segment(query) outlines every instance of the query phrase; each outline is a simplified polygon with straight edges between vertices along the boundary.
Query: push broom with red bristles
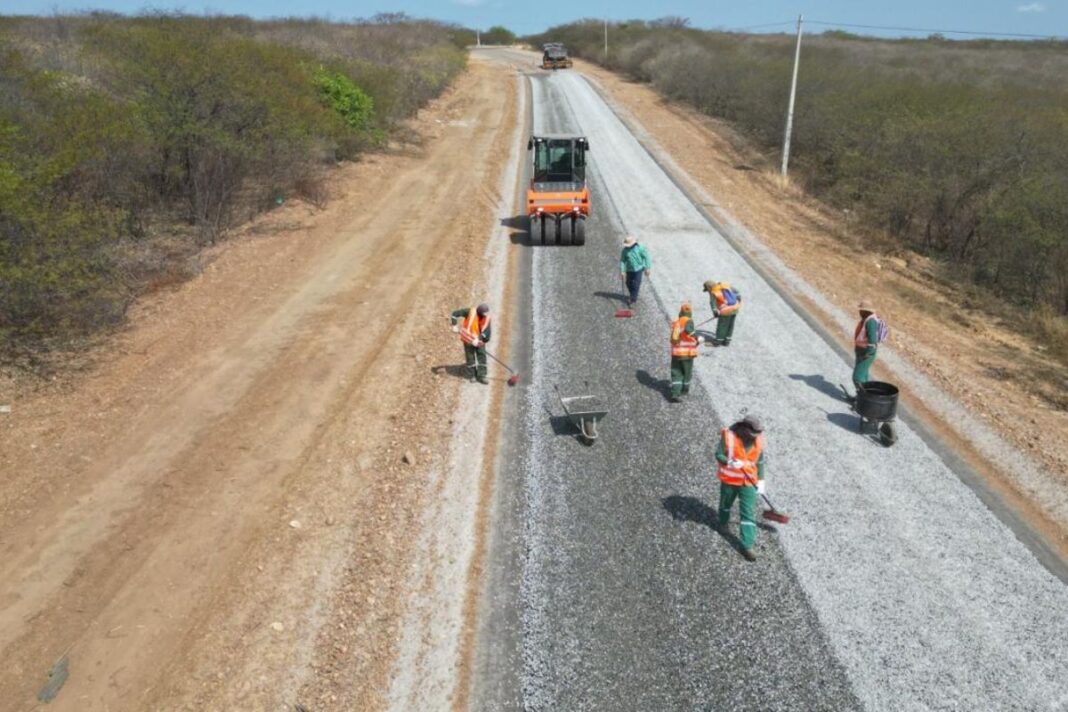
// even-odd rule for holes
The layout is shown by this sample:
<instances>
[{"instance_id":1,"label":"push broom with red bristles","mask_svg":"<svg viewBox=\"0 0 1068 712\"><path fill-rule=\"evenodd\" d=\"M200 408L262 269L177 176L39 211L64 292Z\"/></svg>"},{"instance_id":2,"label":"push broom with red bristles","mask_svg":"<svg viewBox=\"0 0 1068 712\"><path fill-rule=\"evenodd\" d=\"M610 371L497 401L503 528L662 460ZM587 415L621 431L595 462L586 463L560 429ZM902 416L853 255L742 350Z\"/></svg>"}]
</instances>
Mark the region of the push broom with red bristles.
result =
<instances>
[{"instance_id":1,"label":"push broom with red bristles","mask_svg":"<svg viewBox=\"0 0 1068 712\"><path fill-rule=\"evenodd\" d=\"M509 371L512 375L508 378L507 382L509 386L514 386L519 382L520 374L513 369L507 364L498 358L488 350L485 350L486 354L495 361Z\"/></svg>"},{"instance_id":2,"label":"push broom with red bristles","mask_svg":"<svg viewBox=\"0 0 1068 712\"><path fill-rule=\"evenodd\" d=\"M763 518L777 523L784 524L789 523L790 518L787 514L776 509L768 497L764 494L758 492L763 500L767 507L762 513ZM743 471L743 475L748 483L756 486L756 483Z\"/></svg>"}]
</instances>

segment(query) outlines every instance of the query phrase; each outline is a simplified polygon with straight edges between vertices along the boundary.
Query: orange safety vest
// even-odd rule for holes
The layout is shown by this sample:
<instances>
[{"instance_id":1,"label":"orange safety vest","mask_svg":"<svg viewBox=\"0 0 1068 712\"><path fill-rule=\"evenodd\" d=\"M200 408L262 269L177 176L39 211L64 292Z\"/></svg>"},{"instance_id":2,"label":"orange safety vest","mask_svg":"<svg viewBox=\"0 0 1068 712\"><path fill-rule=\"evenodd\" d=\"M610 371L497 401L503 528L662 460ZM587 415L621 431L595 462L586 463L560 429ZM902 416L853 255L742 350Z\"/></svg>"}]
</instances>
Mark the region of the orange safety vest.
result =
<instances>
[{"instance_id":1,"label":"orange safety vest","mask_svg":"<svg viewBox=\"0 0 1068 712\"><path fill-rule=\"evenodd\" d=\"M698 356L698 343L695 337L685 332L686 325L690 318L683 316L677 319L672 325L671 342L671 353L672 357L686 358L694 358Z\"/></svg>"},{"instance_id":2,"label":"orange safety vest","mask_svg":"<svg viewBox=\"0 0 1068 712\"><path fill-rule=\"evenodd\" d=\"M481 335L490 324L490 314L480 318L477 313L476 308L472 307L463 321L460 333L460 337L463 342L470 344L481 339Z\"/></svg>"},{"instance_id":3,"label":"orange safety vest","mask_svg":"<svg viewBox=\"0 0 1068 712\"><path fill-rule=\"evenodd\" d=\"M726 304L726 300L723 294L723 289L730 288L729 283L718 283L709 291L715 299L717 304L717 310L721 316L727 316L736 313L740 308L740 301L736 301L735 305L730 305Z\"/></svg>"},{"instance_id":4,"label":"orange safety vest","mask_svg":"<svg viewBox=\"0 0 1068 712\"><path fill-rule=\"evenodd\" d=\"M757 435L752 446L747 451L742 441L731 429L726 428L722 430L724 448L728 462L735 460L743 461L744 465L739 469L731 467L727 464L719 463L717 473L721 482L728 485L737 486L750 485L755 486L758 480L758 462L764 447L764 441L762 433Z\"/></svg>"},{"instance_id":5,"label":"orange safety vest","mask_svg":"<svg viewBox=\"0 0 1068 712\"><path fill-rule=\"evenodd\" d=\"M856 348L866 348L870 345L868 340L866 326L868 321L877 318L876 313L872 313L867 317L859 322L856 328L854 338L854 343Z\"/></svg>"}]
</instances>

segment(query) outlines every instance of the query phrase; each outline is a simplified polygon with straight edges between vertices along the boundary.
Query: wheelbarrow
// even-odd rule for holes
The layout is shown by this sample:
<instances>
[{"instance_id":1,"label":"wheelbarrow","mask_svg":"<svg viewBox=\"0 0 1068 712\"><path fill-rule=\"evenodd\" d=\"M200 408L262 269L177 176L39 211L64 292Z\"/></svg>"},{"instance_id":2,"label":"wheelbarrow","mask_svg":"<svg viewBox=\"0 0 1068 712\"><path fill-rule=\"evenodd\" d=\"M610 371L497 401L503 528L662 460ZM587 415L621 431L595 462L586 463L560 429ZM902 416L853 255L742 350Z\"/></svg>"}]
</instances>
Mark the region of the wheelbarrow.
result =
<instances>
[{"instance_id":1,"label":"wheelbarrow","mask_svg":"<svg viewBox=\"0 0 1068 712\"><path fill-rule=\"evenodd\" d=\"M847 400L851 400L853 409L860 418L858 429L860 433L870 432L876 435L884 446L889 447L896 443L898 438L894 424L896 417L899 389L889 382L869 381L859 386L855 398L849 397L847 391Z\"/></svg>"},{"instance_id":2,"label":"wheelbarrow","mask_svg":"<svg viewBox=\"0 0 1068 712\"><path fill-rule=\"evenodd\" d=\"M557 393L563 409L569 421L579 430L581 440L588 445L592 445L598 437L597 426L601 418L607 415L607 409L599 397L593 395L563 396L557 387Z\"/></svg>"}]
</instances>

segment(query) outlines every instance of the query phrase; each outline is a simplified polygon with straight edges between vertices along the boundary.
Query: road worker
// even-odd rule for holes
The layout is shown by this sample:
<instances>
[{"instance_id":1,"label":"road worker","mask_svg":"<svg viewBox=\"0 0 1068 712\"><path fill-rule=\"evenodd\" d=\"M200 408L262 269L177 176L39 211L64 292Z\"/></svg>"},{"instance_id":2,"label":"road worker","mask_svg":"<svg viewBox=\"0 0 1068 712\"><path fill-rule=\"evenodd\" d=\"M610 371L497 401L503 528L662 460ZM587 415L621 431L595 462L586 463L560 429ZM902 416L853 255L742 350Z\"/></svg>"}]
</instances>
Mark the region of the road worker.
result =
<instances>
[{"instance_id":1,"label":"road worker","mask_svg":"<svg viewBox=\"0 0 1068 712\"><path fill-rule=\"evenodd\" d=\"M877 350L880 339L880 328L881 322L868 301L861 301L858 305L860 319L856 327L854 335L855 363L852 378L855 387L859 390L863 384L870 380L870 370L876 358Z\"/></svg>"},{"instance_id":2,"label":"road worker","mask_svg":"<svg viewBox=\"0 0 1068 712\"><path fill-rule=\"evenodd\" d=\"M763 426L756 416L748 415L741 420L722 430L715 456L718 463L717 475L720 481L718 524L720 531L726 531L734 501L739 500L740 520L739 536L743 556L750 561L755 561L756 557L753 551L757 535L756 510L758 494L763 494L765 490L764 476L765 464Z\"/></svg>"},{"instance_id":3,"label":"road worker","mask_svg":"<svg viewBox=\"0 0 1068 712\"><path fill-rule=\"evenodd\" d=\"M483 384L488 384L487 371L487 359L485 347L491 336L491 322L489 305L483 303L474 308L462 308L452 312L450 317L454 333L458 332L464 346L465 358L468 377Z\"/></svg>"},{"instance_id":4,"label":"road worker","mask_svg":"<svg viewBox=\"0 0 1068 712\"><path fill-rule=\"evenodd\" d=\"M643 277L648 276L651 270L651 259L644 245L639 244L634 237L629 235L624 239L620 262L620 270L623 286L628 294L627 302L629 307L633 306L637 300Z\"/></svg>"},{"instance_id":5,"label":"road worker","mask_svg":"<svg viewBox=\"0 0 1068 712\"><path fill-rule=\"evenodd\" d=\"M710 343L716 346L729 346L732 337L737 313L740 309L741 303L740 293L727 282L708 280L703 283L703 290L708 293L713 315L717 320L716 333Z\"/></svg>"},{"instance_id":6,"label":"road worker","mask_svg":"<svg viewBox=\"0 0 1068 712\"><path fill-rule=\"evenodd\" d=\"M704 338L695 336L695 329L692 317L692 306L688 303L683 303L680 309L678 319L672 323L671 340L671 402L679 402L682 396L688 394L692 380L693 366L693 361L698 355L698 348Z\"/></svg>"}]
</instances>

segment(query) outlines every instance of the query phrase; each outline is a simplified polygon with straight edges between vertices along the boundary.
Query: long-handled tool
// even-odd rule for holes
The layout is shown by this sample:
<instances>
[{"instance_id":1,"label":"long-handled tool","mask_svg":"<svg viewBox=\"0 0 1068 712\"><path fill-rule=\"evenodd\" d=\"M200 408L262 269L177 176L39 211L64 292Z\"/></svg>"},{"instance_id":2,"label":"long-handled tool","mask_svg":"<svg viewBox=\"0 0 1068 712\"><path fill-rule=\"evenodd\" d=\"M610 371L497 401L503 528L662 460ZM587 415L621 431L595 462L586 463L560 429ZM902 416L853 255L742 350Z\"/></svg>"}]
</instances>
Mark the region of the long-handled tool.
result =
<instances>
[{"instance_id":1,"label":"long-handled tool","mask_svg":"<svg viewBox=\"0 0 1068 712\"><path fill-rule=\"evenodd\" d=\"M791 518L786 514L776 509L768 497L758 490L758 493L768 508L762 511L763 518L782 524L788 524ZM756 482L743 470L742 474L748 484L757 487Z\"/></svg>"},{"instance_id":2,"label":"long-handled tool","mask_svg":"<svg viewBox=\"0 0 1068 712\"><path fill-rule=\"evenodd\" d=\"M513 369L507 364L497 357L487 349L484 349L486 354L495 361L506 369L512 374L507 381L509 386L515 386L518 382L520 378L520 374Z\"/></svg>"},{"instance_id":3,"label":"long-handled tool","mask_svg":"<svg viewBox=\"0 0 1068 712\"><path fill-rule=\"evenodd\" d=\"M625 308L620 308L615 311L615 318L628 318L633 317L634 313L630 307L630 303L628 298L628 306ZM623 286L624 294L628 295L625 278L623 280Z\"/></svg>"}]
</instances>

